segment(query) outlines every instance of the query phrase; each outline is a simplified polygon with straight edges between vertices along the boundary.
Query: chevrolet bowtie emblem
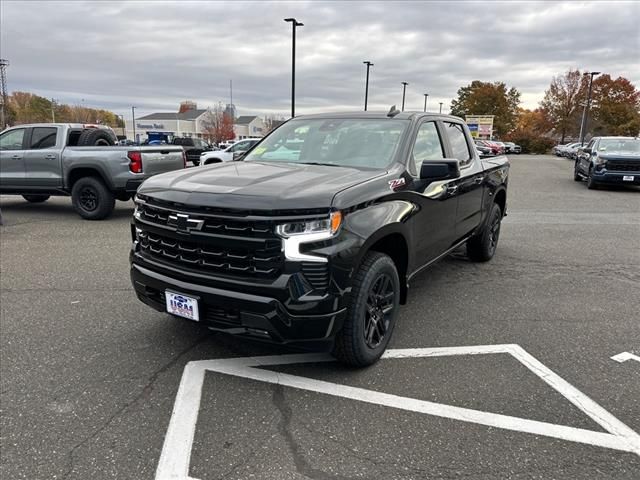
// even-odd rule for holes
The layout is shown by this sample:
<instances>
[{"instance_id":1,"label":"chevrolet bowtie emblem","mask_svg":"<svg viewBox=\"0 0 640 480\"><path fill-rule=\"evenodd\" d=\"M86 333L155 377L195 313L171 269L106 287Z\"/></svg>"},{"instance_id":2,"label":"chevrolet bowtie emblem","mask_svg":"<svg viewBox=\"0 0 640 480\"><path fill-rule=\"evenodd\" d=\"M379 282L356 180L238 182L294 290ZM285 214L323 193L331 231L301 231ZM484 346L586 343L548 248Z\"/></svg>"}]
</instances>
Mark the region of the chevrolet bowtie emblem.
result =
<instances>
[{"instance_id":1,"label":"chevrolet bowtie emblem","mask_svg":"<svg viewBox=\"0 0 640 480\"><path fill-rule=\"evenodd\" d=\"M189 218L189 215L185 214L176 214L174 215L169 215L168 220L168 225L175 226L178 232L189 232L193 230L201 230L204 224L204 220L198 220Z\"/></svg>"}]
</instances>

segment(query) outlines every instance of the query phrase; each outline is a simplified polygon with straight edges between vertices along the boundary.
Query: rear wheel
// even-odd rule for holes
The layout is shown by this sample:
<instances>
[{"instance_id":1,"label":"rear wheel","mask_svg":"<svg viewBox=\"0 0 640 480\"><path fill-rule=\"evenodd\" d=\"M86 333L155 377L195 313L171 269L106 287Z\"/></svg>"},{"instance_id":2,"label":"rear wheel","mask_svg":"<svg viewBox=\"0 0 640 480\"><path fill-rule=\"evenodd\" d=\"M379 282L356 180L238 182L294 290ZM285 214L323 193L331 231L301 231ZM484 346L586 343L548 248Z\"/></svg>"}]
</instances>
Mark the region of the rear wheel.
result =
<instances>
[{"instance_id":1,"label":"rear wheel","mask_svg":"<svg viewBox=\"0 0 640 480\"><path fill-rule=\"evenodd\" d=\"M488 222L480 232L469 239L466 244L467 250L467 255L472 261L479 262L485 262L491 260L496 251L500 233L501 221L503 216L500 206L494 202L488 218Z\"/></svg>"},{"instance_id":2,"label":"rear wheel","mask_svg":"<svg viewBox=\"0 0 640 480\"><path fill-rule=\"evenodd\" d=\"M23 198L27 201L31 203L41 203L46 201L51 197L48 195L44 195L33 194L29 195L23 195Z\"/></svg>"},{"instance_id":3,"label":"rear wheel","mask_svg":"<svg viewBox=\"0 0 640 480\"><path fill-rule=\"evenodd\" d=\"M598 188L597 182L594 180L593 175L593 168L589 168L589 173L587 177L587 188L593 190Z\"/></svg>"},{"instance_id":4,"label":"rear wheel","mask_svg":"<svg viewBox=\"0 0 640 480\"><path fill-rule=\"evenodd\" d=\"M400 282L396 267L392 259L383 253L375 252L368 252L355 275L351 295L351 303L342 329L337 335L334 348L334 354L339 361L352 366L361 367L373 364L382 356L389 342L396 320L400 294Z\"/></svg>"},{"instance_id":5,"label":"rear wheel","mask_svg":"<svg viewBox=\"0 0 640 480\"><path fill-rule=\"evenodd\" d=\"M95 177L84 177L77 180L74 184L72 190L72 203L78 214L82 217L89 220L99 220L108 217L112 212L115 206L115 197L101 180Z\"/></svg>"},{"instance_id":6,"label":"rear wheel","mask_svg":"<svg viewBox=\"0 0 640 480\"><path fill-rule=\"evenodd\" d=\"M582 177L579 172L579 163L576 161L574 165L574 181L580 182L582 181Z\"/></svg>"}]
</instances>

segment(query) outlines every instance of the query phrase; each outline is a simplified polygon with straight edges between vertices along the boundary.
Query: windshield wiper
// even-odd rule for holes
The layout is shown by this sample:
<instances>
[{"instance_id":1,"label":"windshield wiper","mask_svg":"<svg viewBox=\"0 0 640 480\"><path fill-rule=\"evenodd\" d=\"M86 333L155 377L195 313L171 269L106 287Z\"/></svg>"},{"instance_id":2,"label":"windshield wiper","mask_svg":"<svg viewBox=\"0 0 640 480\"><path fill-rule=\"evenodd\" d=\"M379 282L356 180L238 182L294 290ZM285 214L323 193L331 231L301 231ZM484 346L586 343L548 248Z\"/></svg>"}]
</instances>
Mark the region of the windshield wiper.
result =
<instances>
[{"instance_id":1,"label":"windshield wiper","mask_svg":"<svg viewBox=\"0 0 640 480\"><path fill-rule=\"evenodd\" d=\"M340 166L340 165L332 163L311 162L310 162L296 162L296 163L308 165L312 165L331 166Z\"/></svg>"}]
</instances>

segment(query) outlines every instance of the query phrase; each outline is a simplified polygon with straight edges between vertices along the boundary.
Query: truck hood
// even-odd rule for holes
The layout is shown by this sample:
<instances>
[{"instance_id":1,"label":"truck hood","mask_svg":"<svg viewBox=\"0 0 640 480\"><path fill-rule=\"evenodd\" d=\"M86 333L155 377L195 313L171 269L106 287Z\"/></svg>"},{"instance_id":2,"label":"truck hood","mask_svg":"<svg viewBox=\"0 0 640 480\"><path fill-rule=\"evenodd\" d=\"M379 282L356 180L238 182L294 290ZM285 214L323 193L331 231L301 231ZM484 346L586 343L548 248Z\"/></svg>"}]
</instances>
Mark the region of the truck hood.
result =
<instances>
[{"instance_id":1,"label":"truck hood","mask_svg":"<svg viewBox=\"0 0 640 480\"><path fill-rule=\"evenodd\" d=\"M145 181L138 191L142 194L147 195L163 200L193 205L240 209L263 210L281 210L329 208L335 194L350 187L386 174L384 170L362 170L348 167L266 162L241 162L220 163L210 166L193 168L157 175Z\"/></svg>"}]
</instances>

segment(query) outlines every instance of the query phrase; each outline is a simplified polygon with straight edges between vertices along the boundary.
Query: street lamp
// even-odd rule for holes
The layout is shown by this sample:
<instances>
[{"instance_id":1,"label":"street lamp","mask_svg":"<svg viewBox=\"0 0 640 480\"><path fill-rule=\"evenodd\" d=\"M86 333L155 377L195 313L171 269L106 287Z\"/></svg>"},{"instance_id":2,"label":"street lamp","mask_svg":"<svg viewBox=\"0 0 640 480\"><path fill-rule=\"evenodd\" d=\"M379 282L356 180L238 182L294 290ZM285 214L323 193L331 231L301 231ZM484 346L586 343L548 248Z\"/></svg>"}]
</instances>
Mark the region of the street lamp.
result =
<instances>
[{"instance_id":1,"label":"street lamp","mask_svg":"<svg viewBox=\"0 0 640 480\"><path fill-rule=\"evenodd\" d=\"M424 103L424 112L426 112L427 104L427 100L429 95L430 94L426 93L424 95L425 98Z\"/></svg>"},{"instance_id":2,"label":"street lamp","mask_svg":"<svg viewBox=\"0 0 640 480\"><path fill-rule=\"evenodd\" d=\"M287 18L283 21L292 23L292 71L291 94L291 117L293 118L295 115L295 58L296 36L296 27L305 25L294 18Z\"/></svg>"},{"instance_id":3,"label":"street lamp","mask_svg":"<svg viewBox=\"0 0 640 480\"><path fill-rule=\"evenodd\" d=\"M580 131L580 141L581 145L584 145L584 137L586 134L587 116L590 109L591 96L592 92L592 87L593 77L600 74L602 72L584 72L583 76L590 75L589 81L589 85L587 101L584 107L583 112Z\"/></svg>"},{"instance_id":4,"label":"street lamp","mask_svg":"<svg viewBox=\"0 0 640 480\"><path fill-rule=\"evenodd\" d=\"M442 111L442 108L443 102L439 102L439 112L441 115Z\"/></svg>"},{"instance_id":5,"label":"street lamp","mask_svg":"<svg viewBox=\"0 0 640 480\"><path fill-rule=\"evenodd\" d=\"M370 67L374 65L371 61L365 61L362 63L366 64L366 77L365 90L365 94L364 111L367 111L368 91L369 81L369 71Z\"/></svg>"},{"instance_id":6,"label":"street lamp","mask_svg":"<svg viewBox=\"0 0 640 480\"><path fill-rule=\"evenodd\" d=\"M401 82L403 86L403 90L402 105L402 109L400 110L404 111L405 101L406 87L408 84L408 82Z\"/></svg>"},{"instance_id":7,"label":"street lamp","mask_svg":"<svg viewBox=\"0 0 640 480\"><path fill-rule=\"evenodd\" d=\"M132 113L132 117L133 123L132 121L133 129L133 141L137 143L136 141L135 122L135 108L137 108L133 106L131 107Z\"/></svg>"}]
</instances>

